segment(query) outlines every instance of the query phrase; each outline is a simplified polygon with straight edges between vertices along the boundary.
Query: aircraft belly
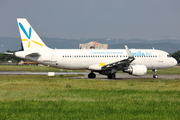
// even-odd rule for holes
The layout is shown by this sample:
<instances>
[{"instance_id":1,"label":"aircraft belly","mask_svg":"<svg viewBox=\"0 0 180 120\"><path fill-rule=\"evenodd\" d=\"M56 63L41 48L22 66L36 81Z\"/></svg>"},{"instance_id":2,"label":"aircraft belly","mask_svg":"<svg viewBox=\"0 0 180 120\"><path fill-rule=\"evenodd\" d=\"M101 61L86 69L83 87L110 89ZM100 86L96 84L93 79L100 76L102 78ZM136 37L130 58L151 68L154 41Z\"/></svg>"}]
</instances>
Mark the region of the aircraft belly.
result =
<instances>
[{"instance_id":1,"label":"aircraft belly","mask_svg":"<svg viewBox=\"0 0 180 120\"><path fill-rule=\"evenodd\" d=\"M64 60L60 62L58 62L58 64L61 68L68 69L87 69L88 61L84 61L82 62L78 60Z\"/></svg>"},{"instance_id":2,"label":"aircraft belly","mask_svg":"<svg viewBox=\"0 0 180 120\"><path fill-rule=\"evenodd\" d=\"M105 61L103 60L99 58L99 59L90 60L86 59L73 59L75 60L69 59L70 60L66 59L65 59L60 62L59 60L58 65L62 68L67 69L71 69L69 68L74 69L88 69L89 67L90 66L95 64L99 64L103 62L101 61ZM108 61L110 61L109 59Z\"/></svg>"},{"instance_id":3,"label":"aircraft belly","mask_svg":"<svg viewBox=\"0 0 180 120\"><path fill-rule=\"evenodd\" d=\"M138 59L134 59L136 60L131 63L134 64L144 65L148 68L146 69L157 69L161 67L157 59L155 58L143 58L145 59L140 58Z\"/></svg>"}]
</instances>

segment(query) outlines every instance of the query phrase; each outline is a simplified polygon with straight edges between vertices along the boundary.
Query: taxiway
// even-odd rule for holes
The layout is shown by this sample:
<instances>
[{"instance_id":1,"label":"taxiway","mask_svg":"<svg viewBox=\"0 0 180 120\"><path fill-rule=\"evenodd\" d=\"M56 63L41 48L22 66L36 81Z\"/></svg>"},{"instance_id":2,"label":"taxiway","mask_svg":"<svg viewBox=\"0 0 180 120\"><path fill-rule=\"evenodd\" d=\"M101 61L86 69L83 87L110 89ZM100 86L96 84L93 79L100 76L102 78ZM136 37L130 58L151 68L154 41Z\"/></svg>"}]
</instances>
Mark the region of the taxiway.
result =
<instances>
[{"instance_id":1,"label":"taxiway","mask_svg":"<svg viewBox=\"0 0 180 120\"><path fill-rule=\"evenodd\" d=\"M29 72L13 71L2 71L1 70L0 75L48 75L48 72ZM141 78L146 79L152 78L154 76L151 74L147 74L143 76L134 76L127 74L117 73L116 75L116 79L137 79ZM88 73L86 72L55 72L55 75L64 75L73 74L77 75L79 79L80 78L88 78ZM158 77L160 79L179 79L180 77L180 75L169 75L159 74ZM103 75L97 74L96 75L96 79L107 79L107 77ZM79 75L77 74L82 74L86 76L78 76Z\"/></svg>"}]
</instances>

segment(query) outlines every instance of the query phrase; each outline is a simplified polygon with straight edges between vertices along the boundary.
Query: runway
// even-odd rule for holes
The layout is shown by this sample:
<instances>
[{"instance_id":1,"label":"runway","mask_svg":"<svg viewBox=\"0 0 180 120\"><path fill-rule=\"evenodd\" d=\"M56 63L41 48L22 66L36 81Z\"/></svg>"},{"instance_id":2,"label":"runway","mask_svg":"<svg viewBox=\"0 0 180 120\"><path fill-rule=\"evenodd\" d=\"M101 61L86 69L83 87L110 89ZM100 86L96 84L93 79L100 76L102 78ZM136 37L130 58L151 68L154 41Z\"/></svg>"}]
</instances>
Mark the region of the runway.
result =
<instances>
[{"instance_id":1,"label":"runway","mask_svg":"<svg viewBox=\"0 0 180 120\"><path fill-rule=\"evenodd\" d=\"M32 72L16 71L0 71L0 75L48 75L48 72ZM134 76L124 73L117 73L116 75L116 79L140 79L138 78L148 79L153 78L153 75L151 74L147 74L143 76ZM78 78L84 78L84 79L88 78L88 74L90 73L84 72L54 72L56 76L57 75L64 75L73 74L77 75ZM159 74L158 77L160 79L179 79L180 77L180 75L169 75ZM96 79L107 79L107 76L98 74L96 74ZM83 74L86 76L78 76L78 74Z\"/></svg>"},{"instance_id":2,"label":"runway","mask_svg":"<svg viewBox=\"0 0 180 120\"><path fill-rule=\"evenodd\" d=\"M32 72L18 71L0 71L0 75L48 75L48 72ZM55 72L54 71L55 75L59 75L72 74L84 74L85 75L89 73L83 72Z\"/></svg>"}]
</instances>

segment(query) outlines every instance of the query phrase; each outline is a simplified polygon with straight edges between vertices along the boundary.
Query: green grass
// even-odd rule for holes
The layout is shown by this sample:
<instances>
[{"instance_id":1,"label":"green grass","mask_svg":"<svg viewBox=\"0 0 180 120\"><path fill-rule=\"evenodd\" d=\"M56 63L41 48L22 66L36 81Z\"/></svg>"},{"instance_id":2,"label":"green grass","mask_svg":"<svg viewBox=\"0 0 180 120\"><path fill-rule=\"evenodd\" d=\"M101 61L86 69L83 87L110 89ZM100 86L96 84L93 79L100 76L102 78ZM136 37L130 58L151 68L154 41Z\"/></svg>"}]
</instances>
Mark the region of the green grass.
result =
<instances>
[{"instance_id":1,"label":"green grass","mask_svg":"<svg viewBox=\"0 0 180 120\"><path fill-rule=\"evenodd\" d=\"M161 69L156 72L159 74L168 74L166 75L174 74L178 74L176 75L180 74L180 66L179 68L177 67L172 67L174 68ZM152 70L148 70L149 75L150 74L153 74Z\"/></svg>"},{"instance_id":2,"label":"green grass","mask_svg":"<svg viewBox=\"0 0 180 120\"><path fill-rule=\"evenodd\" d=\"M147 119L152 120L156 119L161 120L180 120L179 110L180 112L180 79L169 80L157 79L144 79L122 80L98 80L75 79L64 76L56 76L50 77L41 75L27 76L29 75L7 76L2 75L0 78L0 119L23 119L53 119L84 120L106 120L113 119L117 120L122 119L126 120L129 119Z\"/></svg>"},{"instance_id":3,"label":"green grass","mask_svg":"<svg viewBox=\"0 0 180 120\"><path fill-rule=\"evenodd\" d=\"M48 71L49 72L54 71L55 72L59 72L60 70L56 68L49 67L45 66L41 66L29 65L0 65L0 71L36 71L37 72L42 71L47 72Z\"/></svg>"}]
</instances>

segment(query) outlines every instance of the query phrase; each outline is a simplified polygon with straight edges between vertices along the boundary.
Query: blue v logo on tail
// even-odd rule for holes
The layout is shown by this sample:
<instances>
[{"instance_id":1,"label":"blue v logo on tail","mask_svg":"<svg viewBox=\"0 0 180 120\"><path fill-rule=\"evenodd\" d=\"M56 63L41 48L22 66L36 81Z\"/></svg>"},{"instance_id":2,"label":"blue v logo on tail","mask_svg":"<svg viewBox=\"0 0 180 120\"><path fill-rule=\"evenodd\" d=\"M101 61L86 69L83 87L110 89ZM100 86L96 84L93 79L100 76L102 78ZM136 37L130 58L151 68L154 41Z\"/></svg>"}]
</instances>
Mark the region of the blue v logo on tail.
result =
<instances>
[{"instance_id":1,"label":"blue v logo on tail","mask_svg":"<svg viewBox=\"0 0 180 120\"><path fill-rule=\"evenodd\" d=\"M26 52L26 50L30 51L30 50L49 49L44 43L38 35L33 28L25 18L17 18L17 23L19 30L21 38L22 46L23 44L23 48Z\"/></svg>"},{"instance_id":2,"label":"blue v logo on tail","mask_svg":"<svg viewBox=\"0 0 180 120\"><path fill-rule=\"evenodd\" d=\"M29 34L27 33L24 27L20 22L19 25L22 30L28 39L32 38L31 37L32 29L33 28L29 27Z\"/></svg>"},{"instance_id":3,"label":"blue v logo on tail","mask_svg":"<svg viewBox=\"0 0 180 120\"><path fill-rule=\"evenodd\" d=\"M26 39L22 38L22 41L28 41L28 47L29 49L31 45L31 41L32 42L40 46L42 46L44 45L39 42L33 40L29 40L31 39L32 31L32 27L29 27L29 33L27 32L22 23L19 22L18 24L21 29L28 39Z\"/></svg>"}]
</instances>

